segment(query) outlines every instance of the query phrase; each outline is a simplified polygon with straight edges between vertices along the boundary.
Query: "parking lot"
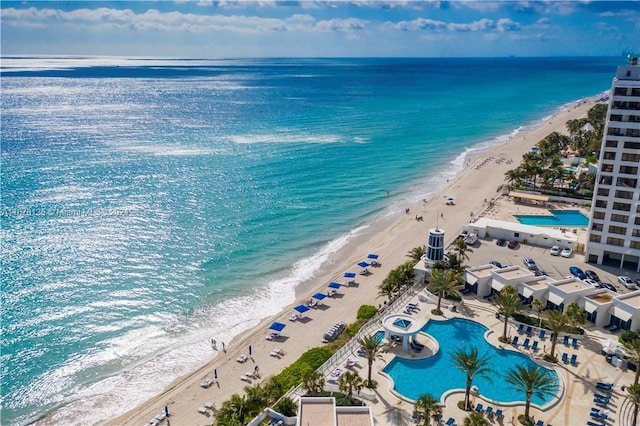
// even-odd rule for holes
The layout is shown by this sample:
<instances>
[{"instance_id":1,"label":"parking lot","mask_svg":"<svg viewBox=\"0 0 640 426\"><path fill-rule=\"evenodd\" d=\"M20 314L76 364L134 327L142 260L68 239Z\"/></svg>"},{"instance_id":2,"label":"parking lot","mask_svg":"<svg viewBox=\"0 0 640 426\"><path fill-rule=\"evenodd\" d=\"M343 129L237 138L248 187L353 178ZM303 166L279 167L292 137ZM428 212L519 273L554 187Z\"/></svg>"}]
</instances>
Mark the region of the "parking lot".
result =
<instances>
[{"instance_id":1,"label":"parking lot","mask_svg":"<svg viewBox=\"0 0 640 426\"><path fill-rule=\"evenodd\" d=\"M640 275L629 271L585 263L584 255L575 253L569 258L565 258L548 254L550 249L521 244L517 249L511 249L506 246L498 246L495 239L479 239L471 248L474 253L468 253L469 259L466 263L469 267L487 264L492 261L497 261L504 265L515 265L525 267L523 259L527 257L534 259L539 269L545 271L547 275L557 280L571 275L568 269L572 266L576 266L584 271L591 270L597 274L602 282L609 283L615 287L618 293L632 292L618 282L617 275L623 275L631 277L634 282Z\"/></svg>"}]
</instances>

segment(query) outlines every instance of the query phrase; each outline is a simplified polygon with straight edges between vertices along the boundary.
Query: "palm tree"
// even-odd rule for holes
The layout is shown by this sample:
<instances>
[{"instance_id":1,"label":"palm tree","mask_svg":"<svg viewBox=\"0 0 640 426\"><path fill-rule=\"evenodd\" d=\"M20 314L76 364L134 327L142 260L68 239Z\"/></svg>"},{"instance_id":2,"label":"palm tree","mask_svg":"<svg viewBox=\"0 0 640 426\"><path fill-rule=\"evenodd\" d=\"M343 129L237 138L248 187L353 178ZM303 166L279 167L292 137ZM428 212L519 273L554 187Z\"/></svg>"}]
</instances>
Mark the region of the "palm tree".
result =
<instances>
[{"instance_id":1,"label":"palm tree","mask_svg":"<svg viewBox=\"0 0 640 426\"><path fill-rule=\"evenodd\" d=\"M411 262L405 262L404 264L400 265L389 272L388 276L384 279L379 288L379 294L385 296L392 296L411 287L415 281L414 264Z\"/></svg>"},{"instance_id":2,"label":"palm tree","mask_svg":"<svg viewBox=\"0 0 640 426\"><path fill-rule=\"evenodd\" d=\"M638 414L640 407L640 384L634 384L626 388L627 394L631 401L634 405L633 418L632 425L637 425L638 419Z\"/></svg>"},{"instance_id":3,"label":"palm tree","mask_svg":"<svg viewBox=\"0 0 640 426\"><path fill-rule=\"evenodd\" d=\"M565 312L569 319L570 324L574 328L579 324L583 324L586 320L586 312L575 302L568 305Z\"/></svg>"},{"instance_id":4,"label":"palm tree","mask_svg":"<svg viewBox=\"0 0 640 426\"><path fill-rule=\"evenodd\" d=\"M489 374L494 371L491 368L487 367L490 357L486 354L480 356L476 347L472 347L468 353L461 349L456 350L453 355L453 362L455 367L463 371L466 375L465 399L464 404L465 410L470 409L470 393L472 382L475 376L483 376L489 380L491 379Z\"/></svg>"},{"instance_id":5,"label":"palm tree","mask_svg":"<svg viewBox=\"0 0 640 426\"><path fill-rule=\"evenodd\" d=\"M324 376L316 370L307 369L302 374L302 387L310 393L316 394L322 392L325 383Z\"/></svg>"},{"instance_id":6,"label":"palm tree","mask_svg":"<svg viewBox=\"0 0 640 426\"><path fill-rule=\"evenodd\" d=\"M338 383L340 391L347 394L351 398L352 398L354 390L359 393L363 386L363 380L357 373L347 372L339 378Z\"/></svg>"},{"instance_id":7,"label":"palm tree","mask_svg":"<svg viewBox=\"0 0 640 426\"><path fill-rule=\"evenodd\" d=\"M550 354L550 358L555 359L555 350L558 338L560 333L565 332L569 329L569 323L570 319L565 313L555 310L549 310L551 311L546 311L547 315L547 323L548 327L552 332L553 334L551 350Z\"/></svg>"},{"instance_id":8,"label":"palm tree","mask_svg":"<svg viewBox=\"0 0 640 426\"><path fill-rule=\"evenodd\" d=\"M495 302L498 308L498 313L504 316L504 323L502 340L507 342L507 331L508 321L511 316L523 309L523 305L515 288L511 286L505 286L495 299Z\"/></svg>"},{"instance_id":9,"label":"palm tree","mask_svg":"<svg viewBox=\"0 0 640 426\"><path fill-rule=\"evenodd\" d=\"M539 322L539 327L541 327L542 321L541 317L540 315L543 310L545 306L545 305L541 300L537 299L536 299L532 301L532 306L537 312L537 314Z\"/></svg>"},{"instance_id":10,"label":"palm tree","mask_svg":"<svg viewBox=\"0 0 640 426\"><path fill-rule=\"evenodd\" d=\"M245 396L241 396L238 394L233 394L229 400L225 401L216 416L217 424L225 424L230 426L241 425L245 424L254 417L255 417L249 408L247 400Z\"/></svg>"},{"instance_id":11,"label":"palm tree","mask_svg":"<svg viewBox=\"0 0 640 426\"><path fill-rule=\"evenodd\" d=\"M246 386L244 389L247 395L247 405L251 411L256 411L260 412L264 408L270 404L266 400L267 395L265 394L265 390L259 382L256 386Z\"/></svg>"},{"instance_id":12,"label":"palm tree","mask_svg":"<svg viewBox=\"0 0 640 426\"><path fill-rule=\"evenodd\" d=\"M518 365L513 369L509 370L505 378L506 382L510 384L514 390L525 392L525 411L524 415L526 419L530 419L529 413L530 409L531 399L533 395L543 398L546 396L554 396L557 390L557 384L555 380L546 369L534 364L530 364L525 366Z\"/></svg>"},{"instance_id":13,"label":"palm tree","mask_svg":"<svg viewBox=\"0 0 640 426\"><path fill-rule=\"evenodd\" d=\"M624 341L623 345L630 360L634 362L635 366L640 364L640 338L636 338L629 341ZM634 381L634 385L638 385L640 377L640 368L636 368L636 372Z\"/></svg>"},{"instance_id":14,"label":"palm tree","mask_svg":"<svg viewBox=\"0 0 640 426\"><path fill-rule=\"evenodd\" d=\"M390 280L384 279L378 288L378 295L387 298L389 301L395 297L397 290L395 282Z\"/></svg>"},{"instance_id":15,"label":"palm tree","mask_svg":"<svg viewBox=\"0 0 640 426\"><path fill-rule=\"evenodd\" d=\"M422 246L416 247L410 250L407 255L408 256L416 263L420 261L422 257L426 254L426 246Z\"/></svg>"},{"instance_id":16,"label":"palm tree","mask_svg":"<svg viewBox=\"0 0 640 426\"><path fill-rule=\"evenodd\" d=\"M478 412L474 412L464 419L463 424L465 426L489 426L490 424L487 419L486 420L482 414Z\"/></svg>"},{"instance_id":17,"label":"palm tree","mask_svg":"<svg viewBox=\"0 0 640 426\"><path fill-rule=\"evenodd\" d=\"M365 336L365 337L358 339L358 343L361 347L367 359L368 365L368 373L366 385L367 387L372 388L375 386L371 378L373 364L376 358L380 356L381 343L375 339L371 336Z\"/></svg>"},{"instance_id":18,"label":"palm tree","mask_svg":"<svg viewBox=\"0 0 640 426\"><path fill-rule=\"evenodd\" d=\"M416 411L420 412L424 417L424 421L423 425L428 426L430 422L430 418L442 412L442 408L436 398L429 394L421 394L418 398L415 403L415 407Z\"/></svg>"},{"instance_id":19,"label":"palm tree","mask_svg":"<svg viewBox=\"0 0 640 426\"><path fill-rule=\"evenodd\" d=\"M283 415L283 416L292 417L296 416L297 412L297 407L298 407L297 403L290 398L289 397L285 397L278 402L274 407L274 410Z\"/></svg>"},{"instance_id":20,"label":"palm tree","mask_svg":"<svg viewBox=\"0 0 640 426\"><path fill-rule=\"evenodd\" d=\"M461 261L468 261L469 257L466 253L473 253L473 249L470 248L464 240L463 238L459 237L454 240L453 245L453 251Z\"/></svg>"},{"instance_id":21,"label":"palm tree","mask_svg":"<svg viewBox=\"0 0 640 426\"><path fill-rule=\"evenodd\" d=\"M437 307L434 312L439 315L442 315L441 306L441 299L454 292L456 288L461 284L461 275L452 269L442 270L437 270L433 269L431 279L429 285L429 290L438 296L438 300Z\"/></svg>"}]
</instances>

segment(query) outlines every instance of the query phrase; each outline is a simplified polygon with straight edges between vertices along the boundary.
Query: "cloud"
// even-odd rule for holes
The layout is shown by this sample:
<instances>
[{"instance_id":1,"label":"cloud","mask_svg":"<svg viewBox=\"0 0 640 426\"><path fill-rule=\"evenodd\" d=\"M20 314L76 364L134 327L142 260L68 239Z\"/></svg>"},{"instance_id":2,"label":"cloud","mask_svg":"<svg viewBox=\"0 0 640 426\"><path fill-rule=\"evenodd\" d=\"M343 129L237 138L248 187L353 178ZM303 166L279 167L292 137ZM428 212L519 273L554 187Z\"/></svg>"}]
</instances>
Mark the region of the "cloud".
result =
<instances>
[{"instance_id":1,"label":"cloud","mask_svg":"<svg viewBox=\"0 0 640 426\"><path fill-rule=\"evenodd\" d=\"M498 31L502 32L511 31L520 31L522 26L518 23L508 18L498 19L497 27Z\"/></svg>"},{"instance_id":2,"label":"cloud","mask_svg":"<svg viewBox=\"0 0 640 426\"><path fill-rule=\"evenodd\" d=\"M459 32L485 32L498 29L497 30L501 32L512 31L518 31L522 28L520 24L508 18L503 18L497 21L491 19L485 18L467 23L446 22L423 18L418 18L410 21L400 21L396 23L387 21L382 26L383 28L404 31L429 31L436 32L440 31Z\"/></svg>"}]
</instances>

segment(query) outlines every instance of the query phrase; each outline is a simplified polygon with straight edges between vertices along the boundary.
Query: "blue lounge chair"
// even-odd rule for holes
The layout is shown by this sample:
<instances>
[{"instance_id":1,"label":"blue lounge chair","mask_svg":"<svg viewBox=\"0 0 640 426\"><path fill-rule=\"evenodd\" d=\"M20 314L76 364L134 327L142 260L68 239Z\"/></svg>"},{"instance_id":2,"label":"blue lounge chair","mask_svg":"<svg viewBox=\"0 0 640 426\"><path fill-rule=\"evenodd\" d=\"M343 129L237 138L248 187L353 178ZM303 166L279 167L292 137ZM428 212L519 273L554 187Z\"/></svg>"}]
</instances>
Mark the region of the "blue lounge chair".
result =
<instances>
[{"instance_id":1,"label":"blue lounge chair","mask_svg":"<svg viewBox=\"0 0 640 426\"><path fill-rule=\"evenodd\" d=\"M569 336L567 335L565 335L563 339L563 343L565 346L569 346Z\"/></svg>"},{"instance_id":2,"label":"blue lounge chair","mask_svg":"<svg viewBox=\"0 0 640 426\"><path fill-rule=\"evenodd\" d=\"M587 423L588 426L606 426L605 423L597 423L589 421Z\"/></svg>"},{"instance_id":3,"label":"blue lounge chair","mask_svg":"<svg viewBox=\"0 0 640 426\"><path fill-rule=\"evenodd\" d=\"M606 414L602 413L595 413L593 412L589 414L591 417L600 420L607 420L608 418L608 416Z\"/></svg>"},{"instance_id":4,"label":"blue lounge chair","mask_svg":"<svg viewBox=\"0 0 640 426\"><path fill-rule=\"evenodd\" d=\"M488 406L485 411L488 416L494 415L493 414L493 408L490 406Z\"/></svg>"},{"instance_id":5,"label":"blue lounge chair","mask_svg":"<svg viewBox=\"0 0 640 426\"><path fill-rule=\"evenodd\" d=\"M578 347L578 342L577 338L573 338L572 341L572 347L575 349L579 348Z\"/></svg>"},{"instance_id":6,"label":"blue lounge chair","mask_svg":"<svg viewBox=\"0 0 640 426\"><path fill-rule=\"evenodd\" d=\"M571 358L570 359L570 364L574 366L576 365L577 361L577 354L572 354Z\"/></svg>"},{"instance_id":7,"label":"blue lounge chair","mask_svg":"<svg viewBox=\"0 0 640 426\"><path fill-rule=\"evenodd\" d=\"M611 383L597 382L596 384L596 388L606 390L610 390L613 388L613 384Z\"/></svg>"},{"instance_id":8,"label":"blue lounge chair","mask_svg":"<svg viewBox=\"0 0 640 426\"><path fill-rule=\"evenodd\" d=\"M475 410L476 410L476 411L481 413L483 410L483 404L479 403L478 403Z\"/></svg>"},{"instance_id":9,"label":"blue lounge chair","mask_svg":"<svg viewBox=\"0 0 640 426\"><path fill-rule=\"evenodd\" d=\"M603 399L595 398L593 402L597 405L607 406L609 404L610 400L611 399Z\"/></svg>"},{"instance_id":10,"label":"blue lounge chair","mask_svg":"<svg viewBox=\"0 0 640 426\"><path fill-rule=\"evenodd\" d=\"M529 349L530 343L530 339L528 338L527 337L524 341L523 346L525 349Z\"/></svg>"},{"instance_id":11,"label":"blue lounge chair","mask_svg":"<svg viewBox=\"0 0 640 426\"><path fill-rule=\"evenodd\" d=\"M533 352L537 351L538 349L538 344L539 342L537 340L533 342L532 348L531 348Z\"/></svg>"},{"instance_id":12,"label":"blue lounge chair","mask_svg":"<svg viewBox=\"0 0 640 426\"><path fill-rule=\"evenodd\" d=\"M521 323L518 328L517 332L519 333L517 334L522 334L524 331L524 324Z\"/></svg>"},{"instance_id":13,"label":"blue lounge chair","mask_svg":"<svg viewBox=\"0 0 640 426\"><path fill-rule=\"evenodd\" d=\"M543 329L541 329L538 336L539 338L539 339L543 340L545 337L545 333L547 332Z\"/></svg>"},{"instance_id":14,"label":"blue lounge chair","mask_svg":"<svg viewBox=\"0 0 640 426\"><path fill-rule=\"evenodd\" d=\"M530 326L529 325L526 329L526 335L530 337L532 333L532 327Z\"/></svg>"},{"instance_id":15,"label":"blue lounge chair","mask_svg":"<svg viewBox=\"0 0 640 426\"><path fill-rule=\"evenodd\" d=\"M536 426L544 426L544 422L542 420L538 420L536 423Z\"/></svg>"},{"instance_id":16,"label":"blue lounge chair","mask_svg":"<svg viewBox=\"0 0 640 426\"><path fill-rule=\"evenodd\" d=\"M518 336L514 336L514 338L512 340L512 345L516 346L518 345L518 341L519 337Z\"/></svg>"},{"instance_id":17,"label":"blue lounge chair","mask_svg":"<svg viewBox=\"0 0 640 426\"><path fill-rule=\"evenodd\" d=\"M563 353L562 356L562 360L565 364L569 362L568 355L567 353Z\"/></svg>"},{"instance_id":18,"label":"blue lounge chair","mask_svg":"<svg viewBox=\"0 0 640 426\"><path fill-rule=\"evenodd\" d=\"M451 426L455 424L455 419L451 417L450 417L445 424L448 426Z\"/></svg>"},{"instance_id":19,"label":"blue lounge chair","mask_svg":"<svg viewBox=\"0 0 640 426\"><path fill-rule=\"evenodd\" d=\"M594 397L596 398L607 399L612 397L610 395L606 395L597 393L594 393Z\"/></svg>"},{"instance_id":20,"label":"blue lounge chair","mask_svg":"<svg viewBox=\"0 0 640 426\"><path fill-rule=\"evenodd\" d=\"M496 415L496 417L501 418L503 415L503 413L501 409L497 409L495 413Z\"/></svg>"},{"instance_id":21,"label":"blue lounge chair","mask_svg":"<svg viewBox=\"0 0 640 426\"><path fill-rule=\"evenodd\" d=\"M554 341L556 338L556 337L555 333L551 333L550 340L550 341Z\"/></svg>"}]
</instances>

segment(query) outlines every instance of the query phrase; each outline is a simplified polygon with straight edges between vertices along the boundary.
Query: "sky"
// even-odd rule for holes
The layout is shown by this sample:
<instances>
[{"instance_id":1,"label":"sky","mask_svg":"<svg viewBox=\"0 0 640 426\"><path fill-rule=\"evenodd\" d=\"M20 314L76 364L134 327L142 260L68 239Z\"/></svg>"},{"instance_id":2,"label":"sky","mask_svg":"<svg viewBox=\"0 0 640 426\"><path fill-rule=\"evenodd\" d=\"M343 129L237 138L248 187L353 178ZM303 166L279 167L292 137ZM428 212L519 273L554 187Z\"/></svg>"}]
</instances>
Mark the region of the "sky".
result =
<instances>
[{"instance_id":1,"label":"sky","mask_svg":"<svg viewBox=\"0 0 640 426\"><path fill-rule=\"evenodd\" d=\"M202 58L275 57L479 57L516 56L619 56L625 51L640 52L640 1L271 1L48 1L1 1L0 28L2 55L85 55Z\"/></svg>"}]
</instances>

